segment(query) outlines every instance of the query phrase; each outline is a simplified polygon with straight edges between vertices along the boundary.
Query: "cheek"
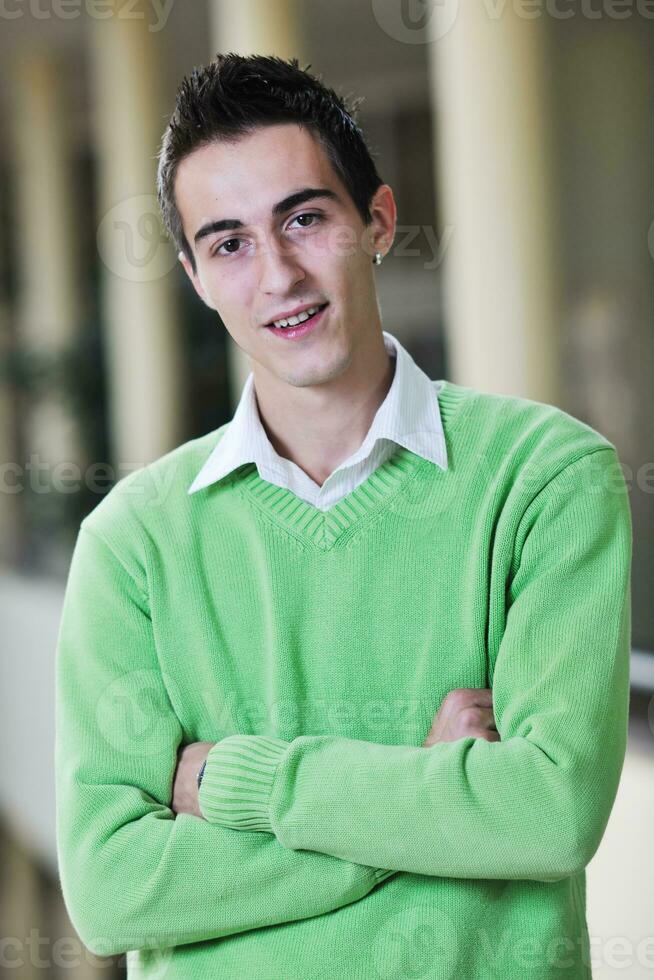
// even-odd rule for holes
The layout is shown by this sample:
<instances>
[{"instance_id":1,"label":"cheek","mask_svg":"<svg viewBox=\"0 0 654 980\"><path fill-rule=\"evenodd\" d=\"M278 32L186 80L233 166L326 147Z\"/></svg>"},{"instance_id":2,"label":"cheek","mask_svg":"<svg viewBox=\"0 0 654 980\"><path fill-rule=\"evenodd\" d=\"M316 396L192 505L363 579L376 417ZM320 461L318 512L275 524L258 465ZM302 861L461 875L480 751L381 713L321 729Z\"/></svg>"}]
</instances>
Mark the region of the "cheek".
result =
<instances>
[{"instance_id":1,"label":"cheek","mask_svg":"<svg viewBox=\"0 0 654 980\"><path fill-rule=\"evenodd\" d=\"M366 257L359 251L338 260L338 274L343 286L344 290L356 298L362 293L363 277L367 268Z\"/></svg>"},{"instance_id":2,"label":"cheek","mask_svg":"<svg viewBox=\"0 0 654 980\"><path fill-rule=\"evenodd\" d=\"M248 291L244 277L233 270L227 273L223 271L216 271L209 269L209 273L205 273L203 286L213 305L220 314L231 318L242 319L244 314L244 308L247 304Z\"/></svg>"},{"instance_id":3,"label":"cheek","mask_svg":"<svg viewBox=\"0 0 654 980\"><path fill-rule=\"evenodd\" d=\"M358 245L355 231L350 226L334 223L320 231L306 237L303 244L303 251L306 257L312 259L318 259L327 266L336 269L344 268L357 259Z\"/></svg>"}]
</instances>

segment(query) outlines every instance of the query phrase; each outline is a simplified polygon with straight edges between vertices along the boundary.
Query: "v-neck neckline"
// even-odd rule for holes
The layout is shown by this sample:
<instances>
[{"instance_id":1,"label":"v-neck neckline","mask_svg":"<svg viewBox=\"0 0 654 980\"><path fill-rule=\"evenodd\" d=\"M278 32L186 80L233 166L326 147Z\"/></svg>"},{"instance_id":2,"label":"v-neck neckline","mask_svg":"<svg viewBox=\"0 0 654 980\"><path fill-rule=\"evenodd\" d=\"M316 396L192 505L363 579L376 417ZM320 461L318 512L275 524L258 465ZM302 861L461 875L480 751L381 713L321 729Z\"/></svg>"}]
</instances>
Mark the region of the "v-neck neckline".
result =
<instances>
[{"instance_id":1,"label":"v-neck neckline","mask_svg":"<svg viewBox=\"0 0 654 980\"><path fill-rule=\"evenodd\" d=\"M303 500L290 490L272 483L261 477L255 463L250 463L240 469L238 484L248 495L252 501L274 521L295 536L308 539L321 550L326 551L330 549L356 526L363 524L370 515L377 511L397 493L408 478L421 467L435 464L402 446L398 445L390 457L376 468L367 478L344 497L324 511Z\"/></svg>"}]
</instances>

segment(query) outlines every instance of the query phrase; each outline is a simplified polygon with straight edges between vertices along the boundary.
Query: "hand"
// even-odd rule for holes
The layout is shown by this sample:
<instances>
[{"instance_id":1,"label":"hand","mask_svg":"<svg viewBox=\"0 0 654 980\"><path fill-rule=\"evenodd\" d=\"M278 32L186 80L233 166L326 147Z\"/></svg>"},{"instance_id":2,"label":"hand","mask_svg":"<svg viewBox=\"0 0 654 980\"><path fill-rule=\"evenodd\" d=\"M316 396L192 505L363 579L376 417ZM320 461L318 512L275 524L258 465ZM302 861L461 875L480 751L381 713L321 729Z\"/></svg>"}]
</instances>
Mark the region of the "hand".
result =
<instances>
[{"instance_id":1,"label":"hand","mask_svg":"<svg viewBox=\"0 0 654 980\"><path fill-rule=\"evenodd\" d=\"M496 728L492 705L492 690L483 688L461 688L450 691L444 699L432 723L429 733L423 743L424 748L437 743L455 741L463 737L472 736L484 739L491 742L500 741L500 736Z\"/></svg>"},{"instance_id":2,"label":"hand","mask_svg":"<svg viewBox=\"0 0 654 980\"><path fill-rule=\"evenodd\" d=\"M199 807L198 796L197 775L209 752L215 743L209 742L195 742L184 746L178 751L176 769L174 778L173 795L171 807L176 814L183 813L189 813L202 818L202 814Z\"/></svg>"}]
</instances>

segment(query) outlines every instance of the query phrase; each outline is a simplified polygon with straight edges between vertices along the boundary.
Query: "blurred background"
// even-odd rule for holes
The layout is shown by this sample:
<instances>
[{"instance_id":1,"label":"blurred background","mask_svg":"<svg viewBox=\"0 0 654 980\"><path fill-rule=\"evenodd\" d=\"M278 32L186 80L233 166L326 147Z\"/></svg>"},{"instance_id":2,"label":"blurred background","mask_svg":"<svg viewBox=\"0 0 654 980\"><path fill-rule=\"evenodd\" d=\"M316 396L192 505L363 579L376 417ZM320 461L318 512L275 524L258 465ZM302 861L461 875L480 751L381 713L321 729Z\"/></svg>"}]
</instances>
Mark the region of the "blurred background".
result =
<instances>
[{"instance_id":1,"label":"blurred background","mask_svg":"<svg viewBox=\"0 0 654 980\"><path fill-rule=\"evenodd\" d=\"M0 647L0 974L15 977L120 976L125 958L100 959L84 949L66 915L58 884L55 848L53 753L54 650L68 566L80 521L120 477L231 418L250 367L216 315L198 299L161 227L155 195L156 155L180 79L220 50L293 56L343 94L364 97L358 114L383 180L392 186L399 208L395 245L376 274L384 328L395 334L430 377L555 404L596 428L617 445L630 493L634 528L632 698L628 754L609 828L588 870L588 916L595 976L650 977L654 972L654 601L654 328L654 127L654 3L644 0L296 0L3 0L0 4Z\"/></svg>"}]
</instances>

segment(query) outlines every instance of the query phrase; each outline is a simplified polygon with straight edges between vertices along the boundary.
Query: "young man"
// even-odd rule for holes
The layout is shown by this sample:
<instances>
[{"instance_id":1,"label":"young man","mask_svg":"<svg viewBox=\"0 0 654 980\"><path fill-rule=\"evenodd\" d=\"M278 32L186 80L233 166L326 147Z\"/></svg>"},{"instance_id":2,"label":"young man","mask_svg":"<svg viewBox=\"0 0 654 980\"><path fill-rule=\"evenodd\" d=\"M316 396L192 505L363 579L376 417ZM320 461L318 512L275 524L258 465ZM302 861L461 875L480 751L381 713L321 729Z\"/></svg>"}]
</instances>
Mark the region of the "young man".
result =
<instances>
[{"instance_id":1,"label":"young man","mask_svg":"<svg viewBox=\"0 0 654 980\"><path fill-rule=\"evenodd\" d=\"M199 297L216 312L253 367L233 420L122 479L82 523L69 574L57 652L57 832L63 893L74 925L89 948L105 955L128 951L130 976L235 980L398 977L591 977L584 870L600 843L615 798L625 751L629 686L631 525L628 496L614 445L591 428L552 406L430 380L380 322L374 267L392 247L396 214L392 190L382 183L349 106L293 60L225 55L185 79L161 148L158 187L164 218Z\"/></svg>"}]
</instances>

